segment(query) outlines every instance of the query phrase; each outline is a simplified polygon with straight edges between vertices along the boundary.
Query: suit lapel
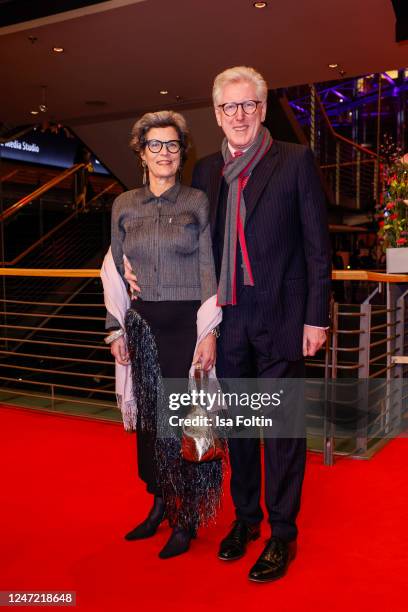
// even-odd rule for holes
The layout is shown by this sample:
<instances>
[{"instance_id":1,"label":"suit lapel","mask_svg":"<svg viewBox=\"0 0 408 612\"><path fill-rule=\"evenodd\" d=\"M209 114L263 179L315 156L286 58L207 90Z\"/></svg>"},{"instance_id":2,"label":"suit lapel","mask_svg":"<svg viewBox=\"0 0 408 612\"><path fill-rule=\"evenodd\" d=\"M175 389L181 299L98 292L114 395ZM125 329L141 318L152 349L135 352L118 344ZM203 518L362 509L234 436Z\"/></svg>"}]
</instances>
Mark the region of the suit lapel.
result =
<instances>
[{"instance_id":1,"label":"suit lapel","mask_svg":"<svg viewBox=\"0 0 408 612\"><path fill-rule=\"evenodd\" d=\"M214 237L218 209L219 203L222 180L222 170L224 162L221 153L214 161L212 169L211 167L209 186L207 195L210 203L210 223L212 236Z\"/></svg>"},{"instance_id":2,"label":"suit lapel","mask_svg":"<svg viewBox=\"0 0 408 612\"><path fill-rule=\"evenodd\" d=\"M258 201L277 166L279 159L279 149L277 143L274 141L270 149L263 159L259 163L255 168L252 174L245 191L246 217L246 223L254 210Z\"/></svg>"}]
</instances>

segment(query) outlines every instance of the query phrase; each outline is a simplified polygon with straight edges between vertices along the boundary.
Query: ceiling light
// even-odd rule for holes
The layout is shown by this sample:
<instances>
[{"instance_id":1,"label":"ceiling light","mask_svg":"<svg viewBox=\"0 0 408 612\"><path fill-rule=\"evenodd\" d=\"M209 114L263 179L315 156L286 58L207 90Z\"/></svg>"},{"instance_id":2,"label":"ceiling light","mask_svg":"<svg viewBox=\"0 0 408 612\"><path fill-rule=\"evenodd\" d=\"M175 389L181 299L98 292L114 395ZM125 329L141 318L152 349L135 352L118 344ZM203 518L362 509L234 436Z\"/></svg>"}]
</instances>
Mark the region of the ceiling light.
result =
<instances>
[{"instance_id":1,"label":"ceiling light","mask_svg":"<svg viewBox=\"0 0 408 612\"><path fill-rule=\"evenodd\" d=\"M39 111L35 110L31 110L30 113L30 114L35 115L39 114Z\"/></svg>"},{"instance_id":2,"label":"ceiling light","mask_svg":"<svg viewBox=\"0 0 408 612\"><path fill-rule=\"evenodd\" d=\"M52 49L53 52L58 53L62 53L64 52L64 48L59 46L54 46Z\"/></svg>"},{"instance_id":3,"label":"ceiling light","mask_svg":"<svg viewBox=\"0 0 408 612\"><path fill-rule=\"evenodd\" d=\"M255 8L262 9L267 7L267 2L254 2L253 5Z\"/></svg>"},{"instance_id":4,"label":"ceiling light","mask_svg":"<svg viewBox=\"0 0 408 612\"><path fill-rule=\"evenodd\" d=\"M161 92L158 92L162 95L167 95L169 93L168 90L163 90L165 89L159 91Z\"/></svg>"},{"instance_id":5,"label":"ceiling light","mask_svg":"<svg viewBox=\"0 0 408 612\"><path fill-rule=\"evenodd\" d=\"M342 66L340 64L336 63L329 63L327 66L331 69L336 70L341 77L344 77L346 73L346 72Z\"/></svg>"}]
</instances>

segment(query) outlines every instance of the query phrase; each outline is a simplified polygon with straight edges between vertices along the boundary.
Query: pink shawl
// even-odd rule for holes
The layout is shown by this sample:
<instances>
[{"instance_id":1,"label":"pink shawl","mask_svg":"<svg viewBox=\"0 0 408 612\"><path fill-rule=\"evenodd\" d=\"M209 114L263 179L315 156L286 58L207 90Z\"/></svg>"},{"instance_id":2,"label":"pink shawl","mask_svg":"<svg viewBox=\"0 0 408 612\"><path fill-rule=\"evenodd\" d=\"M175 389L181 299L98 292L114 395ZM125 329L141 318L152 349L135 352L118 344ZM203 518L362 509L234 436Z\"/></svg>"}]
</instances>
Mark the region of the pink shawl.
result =
<instances>
[{"instance_id":1,"label":"pink shawl","mask_svg":"<svg viewBox=\"0 0 408 612\"><path fill-rule=\"evenodd\" d=\"M130 300L126 288L113 260L110 247L102 263L101 274L101 278L104 290L104 300L106 308L110 313L119 323L123 329L125 328L124 321L126 313L130 305ZM115 362L115 389L118 406L121 411L125 430L128 431L135 431L136 427L137 407L133 394L132 383L131 368L130 364L125 366ZM126 334L124 337L126 343Z\"/></svg>"}]
</instances>

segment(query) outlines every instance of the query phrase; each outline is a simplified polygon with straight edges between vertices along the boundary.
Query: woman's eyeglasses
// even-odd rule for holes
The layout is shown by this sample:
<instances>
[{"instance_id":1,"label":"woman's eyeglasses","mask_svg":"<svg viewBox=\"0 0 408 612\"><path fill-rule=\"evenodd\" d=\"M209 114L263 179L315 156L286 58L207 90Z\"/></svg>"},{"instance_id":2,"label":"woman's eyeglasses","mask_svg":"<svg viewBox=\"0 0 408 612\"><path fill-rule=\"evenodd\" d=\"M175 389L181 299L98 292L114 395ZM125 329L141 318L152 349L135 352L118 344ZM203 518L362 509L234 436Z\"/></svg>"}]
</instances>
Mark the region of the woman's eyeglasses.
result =
<instances>
[{"instance_id":1,"label":"woman's eyeglasses","mask_svg":"<svg viewBox=\"0 0 408 612\"><path fill-rule=\"evenodd\" d=\"M180 152L181 144L179 140L162 141L155 139L145 141L147 146L152 153L159 153L162 149L164 144L168 152L174 154Z\"/></svg>"},{"instance_id":2,"label":"woman's eyeglasses","mask_svg":"<svg viewBox=\"0 0 408 612\"><path fill-rule=\"evenodd\" d=\"M241 106L244 113L248 115L252 115L256 112L258 105L262 103L261 101L252 100L248 100L241 103L229 102L217 106L223 109L224 114L230 117L235 115L237 112L239 107Z\"/></svg>"}]
</instances>

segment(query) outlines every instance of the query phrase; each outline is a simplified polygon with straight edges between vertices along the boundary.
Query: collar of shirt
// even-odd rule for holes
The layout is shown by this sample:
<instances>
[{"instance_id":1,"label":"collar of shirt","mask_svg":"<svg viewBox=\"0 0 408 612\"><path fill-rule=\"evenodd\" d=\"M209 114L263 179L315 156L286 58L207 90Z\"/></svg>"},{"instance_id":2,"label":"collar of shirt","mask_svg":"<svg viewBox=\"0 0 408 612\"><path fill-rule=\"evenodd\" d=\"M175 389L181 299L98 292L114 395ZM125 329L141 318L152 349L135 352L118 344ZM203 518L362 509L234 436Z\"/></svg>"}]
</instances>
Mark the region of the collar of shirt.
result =
<instances>
[{"instance_id":1,"label":"collar of shirt","mask_svg":"<svg viewBox=\"0 0 408 612\"><path fill-rule=\"evenodd\" d=\"M142 203L147 203L161 199L174 203L176 202L181 186L181 185L177 180L174 185L164 192L159 196L154 195L151 191L148 185L145 185L144 190L144 194L142 199Z\"/></svg>"},{"instance_id":2,"label":"collar of shirt","mask_svg":"<svg viewBox=\"0 0 408 612\"><path fill-rule=\"evenodd\" d=\"M241 151L239 152L245 153L249 148L249 147L245 149L235 149L231 146L229 142L228 143L228 147L233 157L236 152L237 151Z\"/></svg>"}]
</instances>

